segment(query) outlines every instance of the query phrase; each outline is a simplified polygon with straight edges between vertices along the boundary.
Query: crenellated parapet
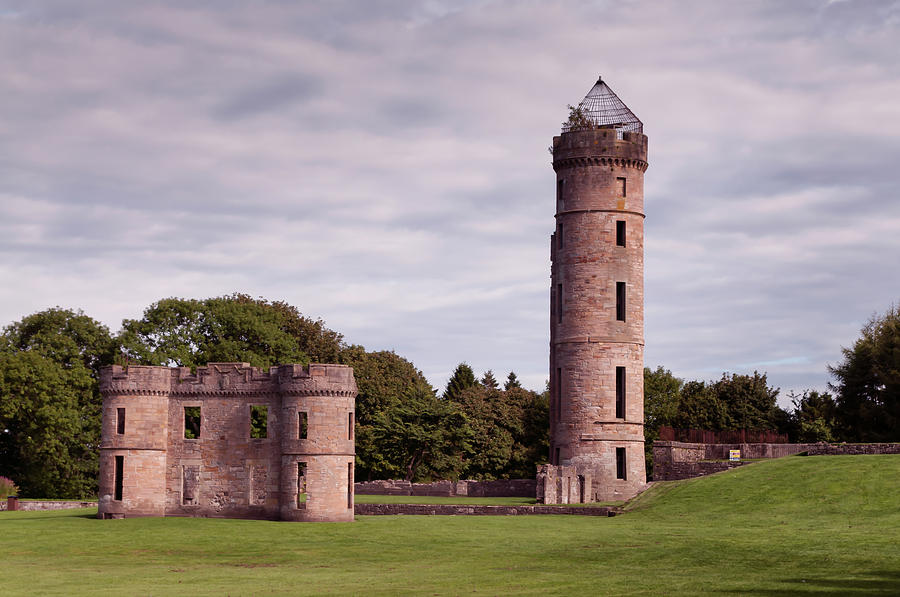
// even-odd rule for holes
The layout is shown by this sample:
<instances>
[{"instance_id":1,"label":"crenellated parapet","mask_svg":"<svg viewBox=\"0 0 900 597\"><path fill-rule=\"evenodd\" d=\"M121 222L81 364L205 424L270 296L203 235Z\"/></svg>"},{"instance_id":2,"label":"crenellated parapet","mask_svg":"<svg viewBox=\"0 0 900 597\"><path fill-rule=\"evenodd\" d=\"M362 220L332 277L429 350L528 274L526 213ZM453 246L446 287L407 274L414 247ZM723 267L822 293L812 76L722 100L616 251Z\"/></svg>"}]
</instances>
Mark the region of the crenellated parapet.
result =
<instances>
[{"instance_id":1,"label":"crenellated parapet","mask_svg":"<svg viewBox=\"0 0 900 597\"><path fill-rule=\"evenodd\" d=\"M348 366L327 364L285 365L261 369L245 363L210 363L193 371L187 367L172 368L161 366L133 366L125 367L114 365L101 370L100 390L102 395L214 396L219 395L250 396L266 393L299 396L314 396L356 397L357 389L352 368Z\"/></svg>"},{"instance_id":2,"label":"crenellated parapet","mask_svg":"<svg viewBox=\"0 0 900 597\"><path fill-rule=\"evenodd\" d=\"M597 128L574 130L553 138L553 166L556 171L568 168L592 165L611 165L639 169L642 173L647 169L648 137L641 133L625 132L622 139L618 138L617 131L613 128Z\"/></svg>"},{"instance_id":3,"label":"crenellated parapet","mask_svg":"<svg viewBox=\"0 0 900 597\"><path fill-rule=\"evenodd\" d=\"M166 367L152 366L132 366L124 367L117 365L101 368L100 377L100 391L103 396L117 395L121 396L134 395L156 395L163 396L168 395L171 389L171 369Z\"/></svg>"},{"instance_id":4,"label":"crenellated parapet","mask_svg":"<svg viewBox=\"0 0 900 597\"><path fill-rule=\"evenodd\" d=\"M284 395L304 396L308 395L344 397L355 397L357 393L357 387L352 368L344 365L322 364L311 364L307 366L293 365L286 365L278 368L279 391Z\"/></svg>"}]
</instances>

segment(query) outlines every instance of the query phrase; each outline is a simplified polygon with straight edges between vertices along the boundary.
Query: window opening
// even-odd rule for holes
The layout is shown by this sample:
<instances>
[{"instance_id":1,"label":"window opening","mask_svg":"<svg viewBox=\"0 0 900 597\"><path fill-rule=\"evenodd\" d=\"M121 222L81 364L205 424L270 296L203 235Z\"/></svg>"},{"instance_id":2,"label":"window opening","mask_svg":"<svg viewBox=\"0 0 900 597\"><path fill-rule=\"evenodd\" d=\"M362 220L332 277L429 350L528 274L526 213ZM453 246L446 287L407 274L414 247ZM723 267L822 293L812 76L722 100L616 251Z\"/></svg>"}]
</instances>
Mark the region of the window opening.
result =
<instances>
[{"instance_id":1,"label":"window opening","mask_svg":"<svg viewBox=\"0 0 900 597\"><path fill-rule=\"evenodd\" d=\"M625 367L616 367L616 418L625 419L626 382Z\"/></svg>"},{"instance_id":2,"label":"window opening","mask_svg":"<svg viewBox=\"0 0 900 597\"><path fill-rule=\"evenodd\" d=\"M196 505L199 503L197 493L198 493L200 477L200 467L197 465L186 465L182 467L182 501L183 505Z\"/></svg>"},{"instance_id":3,"label":"window opening","mask_svg":"<svg viewBox=\"0 0 900 597\"><path fill-rule=\"evenodd\" d=\"M250 410L250 438L259 439L267 438L267 429L268 409L267 405L251 405Z\"/></svg>"},{"instance_id":4,"label":"window opening","mask_svg":"<svg viewBox=\"0 0 900 597\"><path fill-rule=\"evenodd\" d=\"M616 317L618 321L626 321L626 282L616 282Z\"/></svg>"},{"instance_id":5,"label":"window opening","mask_svg":"<svg viewBox=\"0 0 900 597\"><path fill-rule=\"evenodd\" d=\"M627 480L626 469L626 462L625 447L616 447L616 479Z\"/></svg>"},{"instance_id":6,"label":"window opening","mask_svg":"<svg viewBox=\"0 0 900 597\"><path fill-rule=\"evenodd\" d=\"M347 477L348 481L347 488L347 508L352 510L353 506L353 490L354 486L353 481L353 463L351 462L347 464Z\"/></svg>"},{"instance_id":7,"label":"window opening","mask_svg":"<svg viewBox=\"0 0 900 597\"><path fill-rule=\"evenodd\" d=\"M618 177L616 180L617 184L617 197L622 198L626 197L626 178L622 177Z\"/></svg>"},{"instance_id":8,"label":"window opening","mask_svg":"<svg viewBox=\"0 0 900 597\"><path fill-rule=\"evenodd\" d=\"M125 434L125 408L117 408L117 434Z\"/></svg>"},{"instance_id":9,"label":"window opening","mask_svg":"<svg viewBox=\"0 0 900 597\"><path fill-rule=\"evenodd\" d=\"M555 451L555 464L558 466L560 463L560 448L556 446Z\"/></svg>"},{"instance_id":10,"label":"window opening","mask_svg":"<svg viewBox=\"0 0 900 597\"><path fill-rule=\"evenodd\" d=\"M561 414L562 388L562 381L561 368L557 368L556 373L556 420L558 424Z\"/></svg>"},{"instance_id":11,"label":"window opening","mask_svg":"<svg viewBox=\"0 0 900 597\"><path fill-rule=\"evenodd\" d=\"M297 495L297 505L298 509L305 509L308 500L307 487L307 462L298 462Z\"/></svg>"},{"instance_id":12,"label":"window opening","mask_svg":"<svg viewBox=\"0 0 900 597\"><path fill-rule=\"evenodd\" d=\"M305 411L299 411L299 418L298 439L308 439L308 413Z\"/></svg>"},{"instance_id":13,"label":"window opening","mask_svg":"<svg viewBox=\"0 0 900 597\"><path fill-rule=\"evenodd\" d=\"M616 223L616 242L617 246L624 247L626 246L626 222L623 220L618 220Z\"/></svg>"},{"instance_id":14,"label":"window opening","mask_svg":"<svg viewBox=\"0 0 900 597\"><path fill-rule=\"evenodd\" d=\"M184 409L184 439L199 439L201 428L201 407L197 406L186 406Z\"/></svg>"},{"instance_id":15,"label":"window opening","mask_svg":"<svg viewBox=\"0 0 900 597\"><path fill-rule=\"evenodd\" d=\"M561 205L564 199L564 190L565 180L560 178L557 183L557 202Z\"/></svg>"},{"instance_id":16,"label":"window opening","mask_svg":"<svg viewBox=\"0 0 900 597\"><path fill-rule=\"evenodd\" d=\"M563 306L562 285L560 282L557 286L557 313L558 323L562 323Z\"/></svg>"},{"instance_id":17,"label":"window opening","mask_svg":"<svg viewBox=\"0 0 900 597\"><path fill-rule=\"evenodd\" d=\"M354 440L354 413L349 411L348 416L348 440Z\"/></svg>"},{"instance_id":18,"label":"window opening","mask_svg":"<svg viewBox=\"0 0 900 597\"><path fill-rule=\"evenodd\" d=\"M123 500L123 482L124 456L115 456L115 469L114 492L114 500L119 501Z\"/></svg>"}]
</instances>

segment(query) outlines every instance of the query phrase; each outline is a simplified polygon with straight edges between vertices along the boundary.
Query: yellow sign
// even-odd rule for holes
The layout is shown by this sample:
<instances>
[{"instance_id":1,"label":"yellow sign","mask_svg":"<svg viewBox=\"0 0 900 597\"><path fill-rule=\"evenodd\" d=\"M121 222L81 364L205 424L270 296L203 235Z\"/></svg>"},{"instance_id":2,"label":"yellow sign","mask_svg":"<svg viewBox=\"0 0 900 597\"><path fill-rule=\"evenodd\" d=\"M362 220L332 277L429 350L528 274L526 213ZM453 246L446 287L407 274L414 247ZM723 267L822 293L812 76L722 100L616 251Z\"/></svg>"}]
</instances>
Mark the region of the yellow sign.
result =
<instances>
[{"instance_id":1,"label":"yellow sign","mask_svg":"<svg viewBox=\"0 0 900 597\"><path fill-rule=\"evenodd\" d=\"M733 462L739 462L741 459L741 451L739 450L730 450L729 453L729 460Z\"/></svg>"}]
</instances>

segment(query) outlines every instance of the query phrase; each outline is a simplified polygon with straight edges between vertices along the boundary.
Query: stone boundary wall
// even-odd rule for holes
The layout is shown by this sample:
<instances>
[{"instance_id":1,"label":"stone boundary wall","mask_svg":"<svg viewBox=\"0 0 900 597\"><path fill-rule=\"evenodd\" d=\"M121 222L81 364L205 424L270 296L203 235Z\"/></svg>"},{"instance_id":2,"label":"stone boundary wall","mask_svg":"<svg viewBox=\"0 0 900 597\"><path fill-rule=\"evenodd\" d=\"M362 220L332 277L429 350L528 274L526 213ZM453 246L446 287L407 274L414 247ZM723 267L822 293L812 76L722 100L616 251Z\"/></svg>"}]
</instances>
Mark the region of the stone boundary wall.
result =
<instances>
[{"instance_id":1,"label":"stone boundary wall","mask_svg":"<svg viewBox=\"0 0 900 597\"><path fill-rule=\"evenodd\" d=\"M664 481L699 477L730 469L745 463L728 463L729 450L741 450L741 459L762 459L777 458L802 453L810 455L900 454L900 443L844 444L810 443L780 444L755 443L735 444L709 444L666 441L655 441L653 445L654 480Z\"/></svg>"},{"instance_id":2,"label":"stone boundary wall","mask_svg":"<svg viewBox=\"0 0 900 597\"><path fill-rule=\"evenodd\" d=\"M511 479L507 480L479 481L474 480L448 481L440 481L432 483L415 483L399 480L383 480L355 483L355 494L366 495L430 496L437 497L454 497L458 496L477 497L526 497L533 498L536 494L536 479Z\"/></svg>"},{"instance_id":3,"label":"stone boundary wall","mask_svg":"<svg viewBox=\"0 0 900 597\"><path fill-rule=\"evenodd\" d=\"M28 500L19 500L18 505L18 511L40 511L98 507L98 501L65 501L43 500L38 501ZM7 511L7 500L5 499L0 502L0 511Z\"/></svg>"},{"instance_id":4,"label":"stone boundary wall","mask_svg":"<svg viewBox=\"0 0 900 597\"><path fill-rule=\"evenodd\" d=\"M900 454L900 443L881 443L859 444L822 444L814 444L808 451L808 455L867 455L890 454Z\"/></svg>"},{"instance_id":5,"label":"stone boundary wall","mask_svg":"<svg viewBox=\"0 0 900 597\"><path fill-rule=\"evenodd\" d=\"M355 504L355 515L497 515L501 516L518 515L571 515L594 516L614 516L617 512L616 508L607 506L591 507L556 506L530 506L526 505L512 506L470 505L439 505L417 504Z\"/></svg>"}]
</instances>

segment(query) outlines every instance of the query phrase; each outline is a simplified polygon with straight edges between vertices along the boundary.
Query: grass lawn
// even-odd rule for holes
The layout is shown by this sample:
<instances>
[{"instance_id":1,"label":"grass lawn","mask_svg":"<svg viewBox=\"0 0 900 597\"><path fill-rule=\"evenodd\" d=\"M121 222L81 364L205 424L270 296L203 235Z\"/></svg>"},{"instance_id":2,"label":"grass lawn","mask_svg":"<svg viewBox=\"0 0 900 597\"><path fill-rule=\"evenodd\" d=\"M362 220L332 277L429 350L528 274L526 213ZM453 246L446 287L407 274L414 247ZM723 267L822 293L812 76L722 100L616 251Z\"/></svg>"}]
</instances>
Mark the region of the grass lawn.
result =
<instances>
[{"instance_id":1,"label":"grass lawn","mask_svg":"<svg viewBox=\"0 0 900 597\"><path fill-rule=\"evenodd\" d=\"M682 595L863 596L900 594L900 456L788 457L747 465L728 472L683 482L661 483L627 506L628 514L611 518L568 516L466 517L359 517L355 523L326 524L198 519L140 519L97 521L92 510L0 513L2 543L0 595L116 595L479 594Z\"/></svg>"}]
</instances>

